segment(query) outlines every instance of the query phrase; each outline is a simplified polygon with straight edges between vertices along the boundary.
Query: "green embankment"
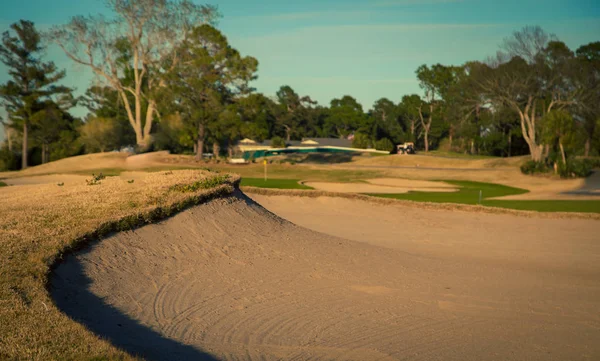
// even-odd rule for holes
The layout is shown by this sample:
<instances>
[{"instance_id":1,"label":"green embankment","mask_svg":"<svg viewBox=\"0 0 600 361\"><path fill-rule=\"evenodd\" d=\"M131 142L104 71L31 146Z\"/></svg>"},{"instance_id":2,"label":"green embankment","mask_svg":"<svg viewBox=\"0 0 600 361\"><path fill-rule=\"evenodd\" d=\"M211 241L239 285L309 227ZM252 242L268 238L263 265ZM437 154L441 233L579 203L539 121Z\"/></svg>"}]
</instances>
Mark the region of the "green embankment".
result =
<instances>
[{"instance_id":1,"label":"green embankment","mask_svg":"<svg viewBox=\"0 0 600 361\"><path fill-rule=\"evenodd\" d=\"M479 204L480 190L481 192L481 205L486 206L522 210L526 210L544 212L573 212L600 213L600 201L592 200L498 200L490 198L522 194L527 193L527 190L497 184L489 183L466 181L444 181L447 183L455 185L459 187L459 191L448 193L424 192L411 192L403 194L368 194L372 196L425 202L444 203L473 204L471 205Z\"/></svg>"},{"instance_id":2,"label":"green embankment","mask_svg":"<svg viewBox=\"0 0 600 361\"><path fill-rule=\"evenodd\" d=\"M248 186L264 188L287 189L314 189L299 183L299 180L295 179L267 179L266 181L262 178L242 178L240 185L243 186Z\"/></svg>"}]
</instances>

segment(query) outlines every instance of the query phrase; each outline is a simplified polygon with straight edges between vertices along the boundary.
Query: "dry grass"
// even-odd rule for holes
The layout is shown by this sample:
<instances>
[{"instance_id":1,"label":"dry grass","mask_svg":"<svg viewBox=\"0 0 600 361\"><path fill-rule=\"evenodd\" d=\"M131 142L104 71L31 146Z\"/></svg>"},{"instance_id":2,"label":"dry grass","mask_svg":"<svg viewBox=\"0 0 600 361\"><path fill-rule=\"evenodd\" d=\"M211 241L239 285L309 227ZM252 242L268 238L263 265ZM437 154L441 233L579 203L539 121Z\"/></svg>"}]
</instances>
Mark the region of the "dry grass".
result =
<instances>
[{"instance_id":1,"label":"dry grass","mask_svg":"<svg viewBox=\"0 0 600 361\"><path fill-rule=\"evenodd\" d=\"M172 188L177 185L193 185L205 178L209 183L216 175L212 172L187 170L170 172L152 173L137 179L132 183L118 177L107 177L99 185L89 186L84 182L80 184L60 186L51 184L4 187L0 189L0 292L0 359L47 360L131 359L133 358L99 338L63 314L55 307L47 289L50 269L65 253L110 232L129 229L167 216L185 207L222 195L231 193L239 180L238 176L230 176L221 184L209 189L197 187L186 193Z\"/></svg>"},{"instance_id":2,"label":"dry grass","mask_svg":"<svg viewBox=\"0 0 600 361\"><path fill-rule=\"evenodd\" d=\"M334 197L352 199L356 199L378 204L389 205L398 205L407 206L424 209L431 209L438 210L440 209L458 211L516 215L523 217L533 217L559 219L567 218L578 219L591 219L600 220L600 214L596 213L556 212L549 213L532 211L526 211L476 205L449 203L420 202L405 200L375 197L371 196L353 193L327 192L328 191L292 189L276 189L252 187L240 187L245 193L272 196L278 196L317 197Z\"/></svg>"}]
</instances>

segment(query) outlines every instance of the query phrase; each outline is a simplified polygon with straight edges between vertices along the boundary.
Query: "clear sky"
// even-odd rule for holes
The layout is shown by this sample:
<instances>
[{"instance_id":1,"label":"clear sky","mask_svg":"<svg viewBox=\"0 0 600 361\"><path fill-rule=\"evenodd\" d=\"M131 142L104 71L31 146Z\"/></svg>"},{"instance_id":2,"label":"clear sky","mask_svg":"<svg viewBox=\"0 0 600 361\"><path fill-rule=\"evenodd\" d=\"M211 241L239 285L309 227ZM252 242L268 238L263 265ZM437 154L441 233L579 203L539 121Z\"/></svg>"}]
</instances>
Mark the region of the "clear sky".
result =
<instances>
[{"instance_id":1,"label":"clear sky","mask_svg":"<svg viewBox=\"0 0 600 361\"><path fill-rule=\"evenodd\" d=\"M319 0L216 0L208 3L217 5L223 14L219 27L229 39L230 43L244 54L256 57L259 61L259 78L253 85L261 92L272 96L281 85L288 84L302 95L309 95L321 104L328 104L331 99L348 94L354 96L368 111L376 100L382 97L398 102L403 95L420 91L413 71L420 65L437 63L457 65L469 60L483 60L494 53L504 38L526 25L539 25L549 32L554 33L572 49L587 43L600 40L600 0ZM0 28L7 29L10 24L22 18L34 21L40 29L67 22L72 15L106 13L102 0L0 0ZM92 77L87 69L76 67L56 49L49 48L47 56L68 72L67 84L76 87L81 94L90 84ZM6 81L6 70L0 66L0 82ZM76 115L85 114L80 108Z\"/></svg>"}]
</instances>

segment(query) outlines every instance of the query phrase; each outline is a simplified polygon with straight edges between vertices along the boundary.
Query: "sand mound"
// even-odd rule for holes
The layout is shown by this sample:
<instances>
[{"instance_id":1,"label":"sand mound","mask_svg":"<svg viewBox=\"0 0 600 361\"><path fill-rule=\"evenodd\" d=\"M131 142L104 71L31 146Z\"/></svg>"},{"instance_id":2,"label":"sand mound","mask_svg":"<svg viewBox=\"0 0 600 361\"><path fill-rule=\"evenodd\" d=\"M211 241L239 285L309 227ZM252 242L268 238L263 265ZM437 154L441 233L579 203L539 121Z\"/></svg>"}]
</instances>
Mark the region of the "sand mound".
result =
<instances>
[{"instance_id":1,"label":"sand mound","mask_svg":"<svg viewBox=\"0 0 600 361\"><path fill-rule=\"evenodd\" d=\"M486 259L463 253L471 246L496 235L484 232L491 219L510 216L478 215L442 211L430 219L424 215L431 211L376 206L357 201L331 205L328 200L289 199L285 197L261 198L271 206L279 204L289 211L297 204L300 212L313 220L330 220L339 233L347 228L351 238L372 243L352 241L301 228L276 216L241 194L218 200L187 210L165 221L109 237L66 259L54 272L52 293L60 309L118 346L153 360L219 359L234 360L247 359L434 360L529 360L598 359L600 319L596 307L600 299L598 250L593 240L600 222L511 219L522 223L513 233L510 226L487 242L501 249L505 238L510 240L501 256ZM542 229L554 235L552 241L538 249L543 240L538 238L532 247L518 241L527 229L532 235ZM471 219L467 225L475 233L486 233L466 240L453 236L461 220ZM360 217L337 217L331 206L364 215ZM424 247L404 248L404 238ZM543 251L542 264L536 263L536 251ZM443 244L443 251L431 255L426 249L439 249ZM553 267L552 259L563 260ZM453 256L460 248L459 259Z\"/></svg>"},{"instance_id":2,"label":"sand mound","mask_svg":"<svg viewBox=\"0 0 600 361\"><path fill-rule=\"evenodd\" d=\"M453 192L458 189L442 182L437 182L402 179L382 178L369 180L368 183L346 183L324 182L305 182L304 184L319 190L330 192L349 193L376 193L393 194L406 193L410 191L433 192Z\"/></svg>"}]
</instances>

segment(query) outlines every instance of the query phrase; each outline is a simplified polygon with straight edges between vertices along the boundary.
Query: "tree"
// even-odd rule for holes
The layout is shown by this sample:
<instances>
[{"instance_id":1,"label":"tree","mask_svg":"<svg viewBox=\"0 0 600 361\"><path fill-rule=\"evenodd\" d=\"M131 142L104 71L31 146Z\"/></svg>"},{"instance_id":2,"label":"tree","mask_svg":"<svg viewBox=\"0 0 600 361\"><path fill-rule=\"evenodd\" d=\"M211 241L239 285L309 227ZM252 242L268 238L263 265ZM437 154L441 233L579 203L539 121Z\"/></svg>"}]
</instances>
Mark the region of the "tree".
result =
<instances>
[{"instance_id":1,"label":"tree","mask_svg":"<svg viewBox=\"0 0 600 361\"><path fill-rule=\"evenodd\" d=\"M426 65L420 66L416 71L420 86L424 91L424 101L419 108L419 117L424 134L425 152L429 151L429 134L434 117L435 111L439 110L443 96L448 90L454 80L451 67L447 67L440 64L435 64L430 68ZM424 115L423 106L428 107L428 114L427 119Z\"/></svg>"},{"instance_id":2,"label":"tree","mask_svg":"<svg viewBox=\"0 0 600 361\"><path fill-rule=\"evenodd\" d=\"M362 107L356 100L356 99L348 95L346 95L339 99L332 99L328 116L325 122L325 127L332 130L337 137L342 138L346 137L356 131L366 118Z\"/></svg>"},{"instance_id":3,"label":"tree","mask_svg":"<svg viewBox=\"0 0 600 361\"><path fill-rule=\"evenodd\" d=\"M197 5L188 0L105 0L111 10L116 15L116 19L107 19L102 16L76 16L66 25L53 27L49 36L74 62L88 67L104 82L118 92L125 108L128 120L135 133L137 145L144 148L149 146L153 120L158 113L156 93L159 87L163 86L160 75L162 71L171 69L179 63L180 55L176 50L186 39L192 28L201 24L214 24L219 15L216 7L208 5Z\"/></svg>"},{"instance_id":4,"label":"tree","mask_svg":"<svg viewBox=\"0 0 600 361\"><path fill-rule=\"evenodd\" d=\"M41 147L41 160L42 164L78 153L80 147L75 142L77 135L77 128L80 121L72 117L65 108L71 105L63 106L47 99L41 106L41 110L36 113L32 118L31 137L34 141L34 145Z\"/></svg>"},{"instance_id":5,"label":"tree","mask_svg":"<svg viewBox=\"0 0 600 361\"><path fill-rule=\"evenodd\" d=\"M573 117L567 112L563 110L556 110L549 113L545 116L546 127L545 128L545 137L548 142L551 143L557 142L560 150L563 165L567 165L567 159L565 151L565 147L572 144L574 142L576 129L575 128L575 123Z\"/></svg>"},{"instance_id":6,"label":"tree","mask_svg":"<svg viewBox=\"0 0 600 361\"><path fill-rule=\"evenodd\" d=\"M81 140L85 147L87 153L100 152L105 152L105 151L113 148L118 145L116 141L117 127L113 118L92 117L85 122L80 128L80 134Z\"/></svg>"},{"instance_id":7,"label":"tree","mask_svg":"<svg viewBox=\"0 0 600 361\"><path fill-rule=\"evenodd\" d=\"M416 133L418 125L420 120L419 111L423 106L420 96L416 94L406 95L402 97L402 101L399 105L401 115L408 123L408 128L410 136L409 140L413 142L417 141L419 137Z\"/></svg>"},{"instance_id":8,"label":"tree","mask_svg":"<svg viewBox=\"0 0 600 361\"><path fill-rule=\"evenodd\" d=\"M272 100L260 93L254 93L237 100L237 109L241 116L241 136L245 138L249 138L260 142L271 137L275 130L276 120L274 112L276 105Z\"/></svg>"},{"instance_id":9,"label":"tree","mask_svg":"<svg viewBox=\"0 0 600 361\"><path fill-rule=\"evenodd\" d=\"M22 130L22 168L28 168L29 131L36 115L44 111L48 101L54 96L69 95L71 89L55 84L65 77L65 72L58 70L53 62L43 62L41 58L44 49L41 44L41 38L33 23L29 21L22 20L10 26L14 35L9 31L3 32L2 43L0 47L0 59L9 70L10 80L0 86L0 96L2 103L10 117L12 127Z\"/></svg>"},{"instance_id":10,"label":"tree","mask_svg":"<svg viewBox=\"0 0 600 361\"><path fill-rule=\"evenodd\" d=\"M248 83L256 78L255 74L258 64L257 60L251 57L242 57L239 52L229 45L225 36L212 26L208 25L202 25L193 29L187 38L177 49L180 59L177 65L164 74L165 91L162 98L173 106L175 111L179 112L184 123L195 129L194 139L196 140L196 159L201 161L208 128L210 122L218 120L219 115L228 103L232 103L234 98L249 93L252 89L248 87Z\"/></svg>"},{"instance_id":11,"label":"tree","mask_svg":"<svg viewBox=\"0 0 600 361\"><path fill-rule=\"evenodd\" d=\"M271 139L271 147L274 148L286 148L286 143L284 139L280 137L276 136Z\"/></svg>"},{"instance_id":12,"label":"tree","mask_svg":"<svg viewBox=\"0 0 600 361\"><path fill-rule=\"evenodd\" d=\"M507 52L499 52L495 60L487 65L483 64L472 69L477 73L478 81L482 94L493 102L510 107L519 115L520 119L522 134L529 147L532 160L540 162L544 157L544 144L540 143L540 136L543 132L542 126L537 120L554 109L560 110L576 104L582 92L581 82L577 81L566 70L572 63L566 60L570 53L564 44L554 41L549 41L555 38L545 33L538 27L526 27L519 32L515 32L512 38L506 39L504 47Z\"/></svg>"},{"instance_id":13,"label":"tree","mask_svg":"<svg viewBox=\"0 0 600 361\"><path fill-rule=\"evenodd\" d=\"M276 94L277 105L274 111L279 125L284 128L286 141L290 142L292 135L299 139L305 132L309 115L309 108L316 103L310 97L306 96L300 97L288 84L280 87Z\"/></svg>"},{"instance_id":14,"label":"tree","mask_svg":"<svg viewBox=\"0 0 600 361\"><path fill-rule=\"evenodd\" d=\"M400 112L398 107L390 100L386 98L381 98L375 102L371 111L370 112L370 116L372 120L370 132L374 140L375 139L391 139L395 142L400 142L404 135L402 127L399 122L400 118Z\"/></svg>"},{"instance_id":15,"label":"tree","mask_svg":"<svg viewBox=\"0 0 600 361\"><path fill-rule=\"evenodd\" d=\"M86 90L85 95L81 98L79 103L87 108L89 112L89 117L109 118L113 120L115 128L115 138L114 147L117 148L134 145L136 144L136 137L133 128L131 127L119 93L111 87L93 86ZM169 122L164 116L161 121ZM131 95L129 98L133 98Z\"/></svg>"},{"instance_id":16,"label":"tree","mask_svg":"<svg viewBox=\"0 0 600 361\"><path fill-rule=\"evenodd\" d=\"M587 158L590 154L590 150L594 138L600 130L598 127L600 120L600 41L598 41L581 46L576 52L578 65L584 74L583 78L587 96L581 107L579 107L578 112L582 121L584 130L586 135L586 139L584 149L584 154Z\"/></svg>"}]
</instances>

